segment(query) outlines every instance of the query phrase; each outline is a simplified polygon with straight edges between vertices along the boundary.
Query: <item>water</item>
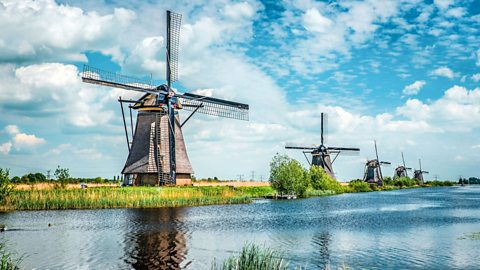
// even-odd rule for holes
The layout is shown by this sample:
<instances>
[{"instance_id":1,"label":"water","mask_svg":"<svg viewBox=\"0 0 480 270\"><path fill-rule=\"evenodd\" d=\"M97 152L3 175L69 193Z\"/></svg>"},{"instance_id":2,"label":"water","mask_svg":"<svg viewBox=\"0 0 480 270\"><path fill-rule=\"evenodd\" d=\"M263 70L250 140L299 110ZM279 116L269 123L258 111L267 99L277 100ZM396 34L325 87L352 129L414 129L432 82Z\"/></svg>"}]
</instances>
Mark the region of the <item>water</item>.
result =
<instances>
[{"instance_id":1,"label":"water","mask_svg":"<svg viewBox=\"0 0 480 270\"><path fill-rule=\"evenodd\" d=\"M8 250L27 255L22 264L25 268L52 269L149 269L209 269L213 258L221 261L242 248L245 243L255 243L283 251L292 266L300 266L306 269L323 269L329 265L334 269L345 264L351 269L480 269L480 240L470 239L467 234L480 232L480 187L454 187L449 188L428 188L344 195L289 201L260 200L248 205L227 205L165 209L127 209L48 211L21 211L0 214L0 223L6 224L9 230L0 234L0 241L7 241Z\"/></svg>"}]
</instances>

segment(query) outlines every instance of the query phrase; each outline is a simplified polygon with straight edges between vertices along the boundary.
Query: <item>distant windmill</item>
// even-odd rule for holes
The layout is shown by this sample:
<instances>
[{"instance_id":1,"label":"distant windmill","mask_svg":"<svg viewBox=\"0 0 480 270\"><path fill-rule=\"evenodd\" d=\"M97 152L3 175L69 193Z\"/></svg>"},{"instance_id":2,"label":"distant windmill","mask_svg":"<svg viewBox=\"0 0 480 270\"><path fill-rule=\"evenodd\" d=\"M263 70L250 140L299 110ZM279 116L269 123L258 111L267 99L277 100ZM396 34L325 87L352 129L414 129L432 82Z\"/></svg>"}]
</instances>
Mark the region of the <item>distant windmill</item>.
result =
<instances>
[{"instance_id":1,"label":"distant windmill","mask_svg":"<svg viewBox=\"0 0 480 270\"><path fill-rule=\"evenodd\" d=\"M371 160L367 160L365 167L364 180L365 181L369 183L373 183L378 185L382 185L383 181L383 177L381 169L381 165L389 165L392 163L383 161L379 161L378 151L376 143L376 141L374 141L376 157L376 159Z\"/></svg>"},{"instance_id":2,"label":"distant windmill","mask_svg":"<svg viewBox=\"0 0 480 270\"><path fill-rule=\"evenodd\" d=\"M128 139L127 127L122 105L122 113L129 154L125 165L122 171L128 184L139 185L165 185L186 184L191 182L192 167L189 161L181 128L190 118L196 112L217 116L242 120L248 120L249 105L190 93L175 93L170 85L178 79L178 52L181 15L167 10L166 47L166 83L158 86L154 85L151 80L144 80L116 74L87 66L84 66L82 77L84 82L141 92L145 94L139 100L125 100L119 99L120 104L125 103L134 104L129 107L138 110L136 125L131 145ZM192 112L181 125L178 112L181 108ZM131 126L133 134L133 123L131 119Z\"/></svg>"},{"instance_id":3,"label":"distant windmill","mask_svg":"<svg viewBox=\"0 0 480 270\"><path fill-rule=\"evenodd\" d=\"M400 154L402 155L402 159L403 165L399 166L395 169L395 173L394 178L407 177L408 177L408 173L407 172L408 170L412 170L412 168L406 167L403 152Z\"/></svg>"},{"instance_id":4,"label":"distant windmill","mask_svg":"<svg viewBox=\"0 0 480 270\"><path fill-rule=\"evenodd\" d=\"M419 170L414 170L414 178L419 180L420 184L423 184L424 182L423 174L427 174L430 172L426 171L423 171L421 165L421 159L419 159Z\"/></svg>"},{"instance_id":5,"label":"distant windmill","mask_svg":"<svg viewBox=\"0 0 480 270\"><path fill-rule=\"evenodd\" d=\"M303 153L307 160L310 165L314 165L322 167L328 175L329 174L332 178L336 179L333 169L332 165L340 153L349 151L357 152L361 150L358 148L334 147L326 147L324 144L324 122L326 122L326 115L323 113L321 113L321 144L318 146L300 146L289 144L286 145L285 149L297 149L304 150ZM312 161L309 160L306 154L308 153L312 154ZM332 161L331 159L330 154L336 154Z\"/></svg>"}]
</instances>

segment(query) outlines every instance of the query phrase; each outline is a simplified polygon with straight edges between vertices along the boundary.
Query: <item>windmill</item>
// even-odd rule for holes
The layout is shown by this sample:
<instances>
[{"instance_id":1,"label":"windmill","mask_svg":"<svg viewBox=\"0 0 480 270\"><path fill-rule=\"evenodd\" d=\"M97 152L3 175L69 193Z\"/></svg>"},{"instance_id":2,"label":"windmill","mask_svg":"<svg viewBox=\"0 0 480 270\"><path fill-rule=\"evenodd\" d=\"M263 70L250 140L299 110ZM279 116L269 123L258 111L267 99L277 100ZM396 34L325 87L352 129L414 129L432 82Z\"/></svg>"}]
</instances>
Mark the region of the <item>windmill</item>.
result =
<instances>
[{"instance_id":1,"label":"windmill","mask_svg":"<svg viewBox=\"0 0 480 270\"><path fill-rule=\"evenodd\" d=\"M374 183L378 185L382 185L383 181L383 177L381 169L381 165L389 165L392 163L384 161L379 161L378 151L376 141L374 140L376 159L371 160L367 160L365 167L364 179L363 180L369 183Z\"/></svg>"},{"instance_id":2,"label":"windmill","mask_svg":"<svg viewBox=\"0 0 480 270\"><path fill-rule=\"evenodd\" d=\"M395 170L395 173L394 178L407 177L408 177L408 173L407 172L408 170L412 170L412 168L406 167L403 152L400 154L402 155L402 159L403 165L398 166Z\"/></svg>"},{"instance_id":3,"label":"windmill","mask_svg":"<svg viewBox=\"0 0 480 270\"><path fill-rule=\"evenodd\" d=\"M319 146L300 146L289 144L286 145L285 149L296 149L303 150L303 153L308 162L310 166L314 165L322 167L325 171L328 174L336 180L332 165L340 153L345 152L357 152L361 150L358 148L334 147L326 147L324 144L324 122L326 122L326 116L322 111L321 116L321 142ZM309 153L312 155L312 161L309 160L306 154ZM330 155L332 154L335 155L332 161Z\"/></svg>"},{"instance_id":4,"label":"windmill","mask_svg":"<svg viewBox=\"0 0 480 270\"><path fill-rule=\"evenodd\" d=\"M423 174L427 174L430 172L426 171L423 171L421 165L421 159L419 159L419 170L414 170L414 178L419 180L419 183L422 184L423 184L424 181Z\"/></svg>"},{"instance_id":5,"label":"windmill","mask_svg":"<svg viewBox=\"0 0 480 270\"><path fill-rule=\"evenodd\" d=\"M248 120L249 105L191 93L176 93L172 88L172 83L178 80L178 58L181 15L167 10L166 15L167 20L166 35L166 83L158 86L153 84L151 80L130 77L102 70L85 65L83 71L82 78L83 82L135 91L145 93L139 100L127 100L119 99L122 110L123 120L129 154L122 172L125 176L125 184L142 185L167 185L186 184L191 182L192 167L189 161L181 128L195 113L199 113L241 120ZM130 142L122 103L130 103L130 122L132 133L132 142ZM181 125L178 113L181 109L192 112ZM131 109L137 110L137 118L134 130Z\"/></svg>"}]
</instances>

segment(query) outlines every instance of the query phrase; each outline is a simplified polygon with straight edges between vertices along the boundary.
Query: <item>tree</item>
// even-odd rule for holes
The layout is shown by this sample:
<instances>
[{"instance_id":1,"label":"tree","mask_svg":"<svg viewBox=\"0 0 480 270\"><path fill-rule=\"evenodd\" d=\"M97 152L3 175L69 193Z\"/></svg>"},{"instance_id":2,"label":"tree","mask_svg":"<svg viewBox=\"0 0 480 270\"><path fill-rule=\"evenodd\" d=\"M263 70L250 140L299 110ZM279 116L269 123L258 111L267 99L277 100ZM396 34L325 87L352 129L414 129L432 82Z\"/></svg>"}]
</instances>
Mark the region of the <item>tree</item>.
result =
<instances>
[{"instance_id":1,"label":"tree","mask_svg":"<svg viewBox=\"0 0 480 270\"><path fill-rule=\"evenodd\" d=\"M59 166L58 166L54 173L54 175L56 178L58 182L56 183L59 183L61 188L65 188L68 180L70 179L69 170L68 168L62 168Z\"/></svg>"},{"instance_id":2,"label":"tree","mask_svg":"<svg viewBox=\"0 0 480 270\"><path fill-rule=\"evenodd\" d=\"M319 166L314 165L310 168L309 172L310 182L313 188L317 190L329 190L341 192L342 188L340 184L334 179L329 175L327 174L323 168Z\"/></svg>"},{"instance_id":3,"label":"tree","mask_svg":"<svg viewBox=\"0 0 480 270\"><path fill-rule=\"evenodd\" d=\"M0 204L4 204L6 200L13 190L13 186L10 181L9 174L9 169L6 169L0 168Z\"/></svg>"},{"instance_id":4,"label":"tree","mask_svg":"<svg viewBox=\"0 0 480 270\"><path fill-rule=\"evenodd\" d=\"M309 185L309 179L307 171L303 168L299 162L285 155L281 155L277 153L273 158L270 164L270 181L273 188L282 193L294 193L301 197L305 196L306 189Z\"/></svg>"}]
</instances>

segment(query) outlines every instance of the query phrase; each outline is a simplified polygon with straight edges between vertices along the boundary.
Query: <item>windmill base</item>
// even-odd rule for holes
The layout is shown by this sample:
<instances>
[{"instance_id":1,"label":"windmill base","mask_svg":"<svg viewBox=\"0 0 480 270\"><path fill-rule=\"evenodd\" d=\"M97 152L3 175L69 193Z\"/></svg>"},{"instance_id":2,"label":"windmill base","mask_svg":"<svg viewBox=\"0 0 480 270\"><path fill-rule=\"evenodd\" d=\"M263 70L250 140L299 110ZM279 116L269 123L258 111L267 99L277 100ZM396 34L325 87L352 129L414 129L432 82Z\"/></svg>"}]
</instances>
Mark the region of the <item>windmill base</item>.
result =
<instances>
[{"instance_id":1,"label":"windmill base","mask_svg":"<svg viewBox=\"0 0 480 270\"><path fill-rule=\"evenodd\" d=\"M157 186L158 184L158 177L157 173L139 173L137 174L126 174L124 178L124 185L133 186ZM177 174L176 177L176 186L179 186L192 185L192 181L191 176L190 174Z\"/></svg>"}]
</instances>

